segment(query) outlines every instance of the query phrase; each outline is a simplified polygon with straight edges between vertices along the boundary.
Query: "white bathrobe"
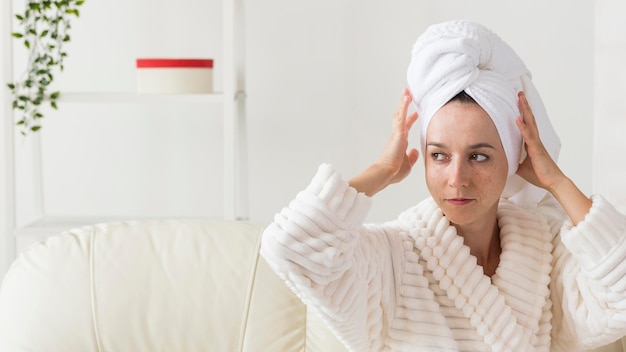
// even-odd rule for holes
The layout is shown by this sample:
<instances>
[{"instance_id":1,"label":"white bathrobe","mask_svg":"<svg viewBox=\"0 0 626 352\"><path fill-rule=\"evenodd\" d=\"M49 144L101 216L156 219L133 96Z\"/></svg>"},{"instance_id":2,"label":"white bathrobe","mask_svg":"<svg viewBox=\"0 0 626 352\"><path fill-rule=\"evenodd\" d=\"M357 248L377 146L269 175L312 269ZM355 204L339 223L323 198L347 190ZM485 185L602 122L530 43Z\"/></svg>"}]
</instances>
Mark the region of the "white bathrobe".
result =
<instances>
[{"instance_id":1,"label":"white bathrobe","mask_svg":"<svg viewBox=\"0 0 626 352\"><path fill-rule=\"evenodd\" d=\"M310 185L276 216L263 235L261 253L273 269L296 293L309 308L317 311L349 351L578 351L610 343L626 334L626 217L618 212L600 196L592 196L593 206L584 220L574 228L555 199L549 197L533 209L525 209L505 200L501 202L498 212L502 251L495 275L490 278L484 275L474 256L431 198L402 213L397 220L377 225L362 224L370 208L371 199L351 188L330 165L321 165Z\"/></svg>"}]
</instances>

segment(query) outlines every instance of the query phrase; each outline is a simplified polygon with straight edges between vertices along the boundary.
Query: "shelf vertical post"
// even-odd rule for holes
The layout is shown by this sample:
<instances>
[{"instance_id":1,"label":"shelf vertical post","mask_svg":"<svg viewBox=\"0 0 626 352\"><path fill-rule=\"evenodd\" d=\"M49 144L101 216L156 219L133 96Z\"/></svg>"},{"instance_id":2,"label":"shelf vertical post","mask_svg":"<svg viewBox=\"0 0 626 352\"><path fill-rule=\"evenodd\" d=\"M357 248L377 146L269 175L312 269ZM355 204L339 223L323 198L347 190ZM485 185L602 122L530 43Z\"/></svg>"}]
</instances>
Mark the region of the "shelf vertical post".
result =
<instances>
[{"instance_id":1,"label":"shelf vertical post","mask_svg":"<svg viewBox=\"0 0 626 352\"><path fill-rule=\"evenodd\" d=\"M247 172L247 157L245 109L244 50L244 15L243 0L223 0L223 81L224 103L223 109L224 131L224 217L233 220L244 220L248 218Z\"/></svg>"},{"instance_id":2,"label":"shelf vertical post","mask_svg":"<svg viewBox=\"0 0 626 352\"><path fill-rule=\"evenodd\" d=\"M11 95L5 83L13 81L13 42L11 34L12 30L12 1L2 1L0 5L0 42L4 43L0 48L0 56L2 60L0 75L1 86L0 91L0 144L0 166L2 170L0 174L0 185L2 194L0 194L0 280L4 276L15 256L16 203L15 186L15 150L14 137L15 131Z\"/></svg>"}]
</instances>

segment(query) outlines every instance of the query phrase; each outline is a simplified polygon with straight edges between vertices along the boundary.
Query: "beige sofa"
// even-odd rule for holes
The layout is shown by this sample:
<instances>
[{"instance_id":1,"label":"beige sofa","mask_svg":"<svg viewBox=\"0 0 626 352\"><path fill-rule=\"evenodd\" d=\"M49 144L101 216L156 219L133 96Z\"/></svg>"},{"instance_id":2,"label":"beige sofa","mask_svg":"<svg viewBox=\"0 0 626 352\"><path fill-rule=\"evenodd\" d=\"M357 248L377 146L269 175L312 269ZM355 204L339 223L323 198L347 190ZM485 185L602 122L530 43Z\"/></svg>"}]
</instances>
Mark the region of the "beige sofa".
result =
<instances>
[{"instance_id":1,"label":"beige sofa","mask_svg":"<svg viewBox=\"0 0 626 352\"><path fill-rule=\"evenodd\" d=\"M258 252L263 225L246 222L211 220L165 220L110 223L80 228L50 238L23 251L7 273L0 288L0 352L85 352L200 351L223 352L252 351L274 352L305 351L341 352L346 351L313 314L309 314L301 303L268 267ZM604 351L624 351L619 341Z\"/></svg>"}]
</instances>

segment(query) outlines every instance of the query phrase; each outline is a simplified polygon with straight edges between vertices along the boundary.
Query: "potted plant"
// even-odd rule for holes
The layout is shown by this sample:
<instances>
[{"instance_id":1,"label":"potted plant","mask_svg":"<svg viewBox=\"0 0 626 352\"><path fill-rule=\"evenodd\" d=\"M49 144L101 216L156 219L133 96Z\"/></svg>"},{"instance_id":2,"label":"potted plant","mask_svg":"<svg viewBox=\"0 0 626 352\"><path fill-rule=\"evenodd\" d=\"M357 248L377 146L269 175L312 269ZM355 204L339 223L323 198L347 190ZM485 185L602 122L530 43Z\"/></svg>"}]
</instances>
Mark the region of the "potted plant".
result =
<instances>
[{"instance_id":1,"label":"potted plant","mask_svg":"<svg viewBox=\"0 0 626 352\"><path fill-rule=\"evenodd\" d=\"M48 101L52 108L57 109L57 100L61 93L57 91L50 92L49 88L54 79L54 74L58 71L63 71L63 63L67 53L64 49L64 44L70 41L70 18L79 16L79 7L86 1L82 0L28 0L24 12L15 14L15 18L19 21L20 29L12 33L13 37L21 41L28 51L28 62L25 72L15 81L7 84L13 95L12 107L21 114L21 118L16 122L24 135L29 132L36 132L41 128L40 119L44 116L41 110L43 104Z\"/></svg>"}]
</instances>

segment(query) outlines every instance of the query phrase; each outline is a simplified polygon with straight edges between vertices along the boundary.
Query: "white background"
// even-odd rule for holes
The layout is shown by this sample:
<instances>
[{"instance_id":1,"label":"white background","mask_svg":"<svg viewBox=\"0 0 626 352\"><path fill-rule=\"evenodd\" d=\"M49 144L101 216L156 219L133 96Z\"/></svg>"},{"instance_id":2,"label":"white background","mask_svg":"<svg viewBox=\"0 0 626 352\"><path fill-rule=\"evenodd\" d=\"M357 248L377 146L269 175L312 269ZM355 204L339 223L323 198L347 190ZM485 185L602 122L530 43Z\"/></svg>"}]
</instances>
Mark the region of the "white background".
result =
<instances>
[{"instance_id":1,"label":"white background","mask_svg":"<svg viewBox=\"0 0 626 352\"><path fill-rule=\"evenodd\" d=\"M249 219L266 223L306 185L321 162L333 163L346 179L370 164L382 149L390 132L390 118L400 98L412 43L429 24L452 19L470 19L490 27L514 48L528 65L563 144L560 165L587 195L599 190L619 207L626 207L626 193L620 181L626 172L624 165L624 73L617 58L626 51L623 7L618 0L598 2L587 0L525 1L384 1L328 0L304 1L269 0L245 2L245 43L249 165ZM42 131L45 212L50 215L73 216L166 217L221 217L223 212L222 129L220 104L193 103L119 104L101 103L60 103L60 110L47 112ZM134 59L147 56L208 57L216 59L214 89L221 90L221 2L204 0L158 1L89 0L81 9L81 17L74 22L65 73L57 76L57 88L65 92L131 92L136 90ZM421 161L407 180L377 195L368 221L391 220L396 214L427 196ZM19 221L25 224L33 215L28 212L32 186L29 182L31 140L17 137ZM19 49L15 54L16 76L25 58ZM418 146L417 132L412 134L412 144ZM23 2L14 0L16 9Z\"/></svg>"}]
</instances>

